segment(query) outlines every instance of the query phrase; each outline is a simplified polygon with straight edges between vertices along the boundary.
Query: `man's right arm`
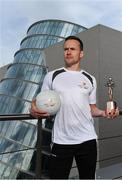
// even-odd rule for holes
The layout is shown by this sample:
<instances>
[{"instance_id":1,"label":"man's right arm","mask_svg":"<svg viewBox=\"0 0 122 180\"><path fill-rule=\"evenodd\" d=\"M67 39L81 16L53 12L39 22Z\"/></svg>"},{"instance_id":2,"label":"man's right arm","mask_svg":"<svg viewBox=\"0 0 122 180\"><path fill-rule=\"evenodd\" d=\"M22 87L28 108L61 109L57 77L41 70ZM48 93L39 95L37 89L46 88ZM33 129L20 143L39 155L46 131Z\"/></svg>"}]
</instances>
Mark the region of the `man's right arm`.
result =
<instances>
[{"instance_id":1,"label":"man's right arm","mask_svg":"<svg viewBox=\"0 0 122 180\"><path fill-rule=\"evenodd\" d=\"M36 99L32 100L30 111L30 113L33 117L37 118L44 117L49 117L50 115L50 114L44 111L42 111L42 110L37 108L36 103Z\"/></svg>"},{"instance_id":2,"label":"man's right arm","mask_svg":"<svg viewBox=\"0 0 122 180\"><path fill-rule=\"evenodd\" d=\"M50 114L44 111L42 111L42 110L37 108L36 103L36 99L35 97L32 101L30 111L31 115L37 118L42 117L49 117L50 115ZM52 77L52 72L50 72L46 74L44 79L43 82L41 89L41 91L47 90L51 89Z\"/></svg>"}]
</instances>

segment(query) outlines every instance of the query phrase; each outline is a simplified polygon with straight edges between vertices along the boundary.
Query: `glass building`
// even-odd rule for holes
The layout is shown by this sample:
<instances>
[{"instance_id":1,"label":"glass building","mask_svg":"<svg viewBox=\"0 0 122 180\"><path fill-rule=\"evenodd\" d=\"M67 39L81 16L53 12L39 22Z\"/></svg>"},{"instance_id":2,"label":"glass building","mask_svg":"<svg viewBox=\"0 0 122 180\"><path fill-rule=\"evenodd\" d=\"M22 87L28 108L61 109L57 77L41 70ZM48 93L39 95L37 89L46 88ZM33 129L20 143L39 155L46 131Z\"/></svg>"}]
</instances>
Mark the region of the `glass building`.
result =
<instances>
[{"instance_id":1,"label":"glass building","mask_svg":"<svg viewBox=\"0 0 122 180\"><path fill-rule=\"evenodd\" d=\"M48 47L57 43L61 41L66 37L70 35L74 35L87 29L79 25L64 21L58 20L44 20L35 23L30 26L27 32L27 36L23 39L20 45L20 49L15 53L13 62L8 68L7 72L5 76L0 83L0 114L25 113L29 113L29 109L32 99L40 90L43 79L48 70L46 63L45 55L43 50ZM37 120L23 120L21 121L0 121L0 179L14 179L21 178L24 173L30 172L34 170L34 159L35 155L34 150L36 143L36 134ZM43 125L43 146L48 149L50 141L51 133L50 129L52 125L46 119ZM43 153L43 159L42 164L43 172L47 173L48 151L47 153Z\"/></svg>"}]
</instances>

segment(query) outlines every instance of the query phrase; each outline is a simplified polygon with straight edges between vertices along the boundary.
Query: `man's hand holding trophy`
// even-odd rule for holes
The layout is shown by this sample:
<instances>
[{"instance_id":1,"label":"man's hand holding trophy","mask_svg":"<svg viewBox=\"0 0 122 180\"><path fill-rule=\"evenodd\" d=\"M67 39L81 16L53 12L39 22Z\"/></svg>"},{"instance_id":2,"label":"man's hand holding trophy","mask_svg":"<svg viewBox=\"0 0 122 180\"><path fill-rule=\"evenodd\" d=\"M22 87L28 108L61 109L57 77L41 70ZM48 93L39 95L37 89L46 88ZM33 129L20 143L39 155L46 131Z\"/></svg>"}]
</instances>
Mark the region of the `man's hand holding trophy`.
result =
<instances>
[{"instance_id":1,"label":"man's hand holding trophy","mask_svg":"<svg viewBox=\"0 0 122 180\"><path fill-rule=\"evenodd\" d=\"M112 119L118 116L119 114L119 110L117 106L117 104L113 99L113 89L115 85L112 78L110 77L109 77L107 82L106 85L108 88L108 98L109 98L107 102L106 113L107 118L112 118Z\"/></svg>"}]
</instances>

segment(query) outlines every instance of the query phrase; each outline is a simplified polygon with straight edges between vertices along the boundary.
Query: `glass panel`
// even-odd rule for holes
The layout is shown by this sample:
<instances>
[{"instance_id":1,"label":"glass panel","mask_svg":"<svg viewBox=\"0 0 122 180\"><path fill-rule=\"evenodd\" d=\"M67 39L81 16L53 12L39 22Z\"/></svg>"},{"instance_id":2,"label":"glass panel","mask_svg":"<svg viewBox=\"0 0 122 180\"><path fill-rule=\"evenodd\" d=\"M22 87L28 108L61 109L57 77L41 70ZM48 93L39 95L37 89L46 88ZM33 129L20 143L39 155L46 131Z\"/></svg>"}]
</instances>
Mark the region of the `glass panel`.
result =
<instances>
[{"instance_id":1,"label":"glass panel","mask_svg":"<svg viewBox=\"0 0 122 180\"><path fill-rule=\"evenodd\" d=\"M9 176L9 179L18 179L16 178L19 172L20 171L12 167L12 170Z\"/></svg>"},{"instance_id":2,"label":"glass panel","mask_svg":"<svg viewBox=\"0 0 122 180\"><path fill-rule=\"evenodd\" d=\"M5 170L4 173L4 178L8 178L12 170L12 168L8 166Z\"/></svg>"},{"instance_id":3,"label":"glass panel","mask_svg":"<svg viewBox=\"0 0 122 180\"><path fill-rule=\"evenodd\" d=\"M16 121L9 121L8 130L7 130L5 135L7 138L11 138L10 137L12 134L16 124Z\"/></svg>"},{"instance_id":4,"label":"glass panel","mask_svg":"<svg viewBox=\"0 0 122 180\"><path fill-rule=\"evenodd\" d=\"M34 151L33 150L29 150L24 153L26 153L24 157L23 162L21 168L23 170L27 170L29 165L30 165L30 162Z\"/></svg>"},{"instance_id":5,"label":"glass panel","mask_svg":"<svg viewBox=\"0 0 122 180\"><path fill-rule=\"evenodd\" d=\"M23 108L21 112L27 114L25 113L29 113L29 108L30 110L31 103L27 102L24 102L23 104Z\"/></svg>"},{"instance_id":6,"label":"glass panel","mask_svg":"<svg viewBox=\"0 0 122 180\"><path fill-rule=\"evenodd\" d=\"M38 84L33 84L25 81L24 83L24 81L16 80L10 79L12 80L6 80L6 85L7 84L10 85L7 88L6 90L6 88L1 91L2 94L5 94L10 96L14 95L12 96L17 97L31 101L37 90L38 90L39 86ZM7 104L7 109L9 106L9 104L5 103ZM17 108L21 108L17 106L17 103L16 106ZM40 78L38 75L37 77ZM7 82L9 81L9 83L7 83ZM20 101L22 100L17 100ZM36 78L36 76L34 77Z\"/></svg>"},{"instance_id":7,"label":"glass panel","mask_svg":"<svg viewBox=\"0 0 122 180\"><path fill-rule=\"evenodd\" d=\"M39 35L34 37L29 37L28 39L24 40L22 44L21 43L21 48L46 48L50 46L50 43L52 44L56 43L58 38L58 41L61 40L59 41L63 40L63 38L59 38L55 37L56 36L43 35ZM56 28L55 32L55 34L57 30ZM54 33L53 31L52 35ZM51 42L49 43L50 40Z\"/></svg>"},{"instance_id":8,"label":"glass panel","mask_svg":"<svg viewBox=\"0 0 122 180\"><path fill-rule=\"evenodd\" d=\"M61 34L62 37L66 37L65 36L68 26L68 24L66 22L63 26Z\"/></svg>"},{"instance_id":9,"label":"glass panel","mask_svg":"<svg viewBox=\"0 0 122 180\"><path fill-rule=\"evenodd\" d=\"M23 145L34 147L35 145L35 143L37 138L36 134L37 134L36 130L37 131L35 126L31 125L28 125L28 131L26 131L26 134L23 141Z\"/></svg>"},{"instance_id":10,"label":"glass panel","mask_svg":"<svg viewBox=\"0 0 122 180\"><path fill-rule=\"evenodd\" d=\"M4 172L4 171L6 167L6 165L1 163L0 161L0 176L2 179Z\"/></svg>"},{"instance_id":11,"label":"glass panel","mask_svg":"<svg viewBox=\"0 0 122 180\"><path fill-rule=\"evenodd\" d=\"M21 62L26 63L32 63L36 65L36 64L41 65L42 63L42 59L45 59L45 55L43 51L35 49L33 50L34 49L30 50L24 50L26 49L23 50L18 52L15 56L15 60L14 61L15 63L19 62L23 63ZM46 60L45 63L46 65ZM41 59L40 57L41 55ZM41 61L38 61L39 60Z\"/></svg>"},{"instance_id":12,"label":"glass panel","mask_svg":"<svg viewBox=\"0 0 122 180\"><path fill-rule=\"evenodd\" d=\"M21 152L13 153L10 155L9 161L9 163L12 167L13 166L17 168L21 168L21 167L25 154L26 151Z\"/></svg>"}]
</instances>

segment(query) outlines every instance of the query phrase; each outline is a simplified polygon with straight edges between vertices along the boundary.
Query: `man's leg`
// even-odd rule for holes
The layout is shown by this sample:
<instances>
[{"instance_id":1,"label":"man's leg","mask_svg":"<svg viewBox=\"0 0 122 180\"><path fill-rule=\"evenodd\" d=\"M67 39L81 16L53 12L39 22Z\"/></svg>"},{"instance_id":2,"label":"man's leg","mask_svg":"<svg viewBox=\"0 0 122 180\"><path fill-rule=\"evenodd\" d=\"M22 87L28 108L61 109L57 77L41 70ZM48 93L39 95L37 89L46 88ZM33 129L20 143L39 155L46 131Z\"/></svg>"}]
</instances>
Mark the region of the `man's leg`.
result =
<instances>
[{"instance_id":1,"label":"man's leg","mask_svg":"<svg viewBox=\"0 0 122 180\"><path fill-rule=\"evenodd\" d=\"M68 146L69 145L62 145L54 144L52 148L52 153L50 159L50 178L53 179L68 179L71 167L72 167L73 158L71 150Z\"/></svg>"},{"instance_id":2,"label":"man's leg","mask_svg":"<svg viewBox=\"0 0 122 180\"><path fill-rule=\"evenodd\" d=\"M96 140L92 140L85 142L79 145L78 149L77 147L77 151L75 157L75 158L79 173L79 178L82 179L95 179L96 162L97 158L97 153Z\"/></svg>"}]
</instances>

